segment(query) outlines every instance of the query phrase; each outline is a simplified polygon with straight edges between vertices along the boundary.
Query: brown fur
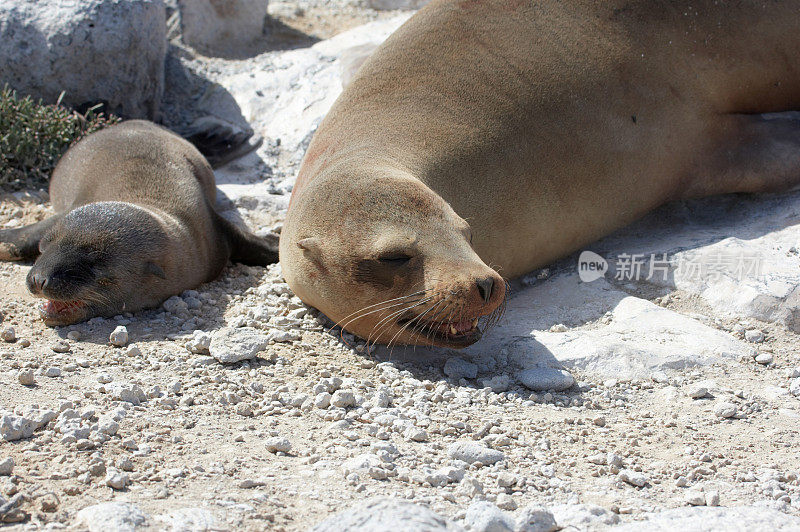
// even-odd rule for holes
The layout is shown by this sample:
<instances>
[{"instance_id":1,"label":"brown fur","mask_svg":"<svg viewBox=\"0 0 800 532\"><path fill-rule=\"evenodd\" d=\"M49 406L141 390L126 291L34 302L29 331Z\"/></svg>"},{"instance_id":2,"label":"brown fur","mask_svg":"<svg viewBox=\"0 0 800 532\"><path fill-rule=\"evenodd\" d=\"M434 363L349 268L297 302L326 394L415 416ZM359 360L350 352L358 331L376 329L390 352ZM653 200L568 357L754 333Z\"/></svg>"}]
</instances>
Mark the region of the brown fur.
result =
<instances>
[{"instance_id":1,"label":"brown fur","mask_svg":"<svg viewBox=\"0 0 800 532\"><path fill-rule=\"evenodd\" d=\"M433 1L396 32L365 63L316 132L299 174L282 236L281 263L288 282L300 297L337 319L351 308L376 302L388 295L337 272L321 280L295 248L298 239L319 235L337 255L362 252L386 231L406 230L457 235L462 218L470 224L480 265L490 264L506 277L515 277L557 259L634 220L668 200L720 193L784 190L800 183L800 120L791 115L771 121L752 114L800 110L800 1L571 1L548 0L530 1ZM383 207L407 212L390 214L398 226L383 227L387 213L381 209L357 209L396 179L416 179L420 187ZM435 205L438 197L454 210L453 224L434 228L414 201ZM426 262L425 269L448 258L444 248ZM381 185L359 186L353 183L370 175ZM448 280L463 276L460 263L448 275ZM427 343L421 338L405 338L408 343ZM371 324L352 330L363 335ZM454 254L464 245L452 243Z\"/></svg>"}]
</instances>

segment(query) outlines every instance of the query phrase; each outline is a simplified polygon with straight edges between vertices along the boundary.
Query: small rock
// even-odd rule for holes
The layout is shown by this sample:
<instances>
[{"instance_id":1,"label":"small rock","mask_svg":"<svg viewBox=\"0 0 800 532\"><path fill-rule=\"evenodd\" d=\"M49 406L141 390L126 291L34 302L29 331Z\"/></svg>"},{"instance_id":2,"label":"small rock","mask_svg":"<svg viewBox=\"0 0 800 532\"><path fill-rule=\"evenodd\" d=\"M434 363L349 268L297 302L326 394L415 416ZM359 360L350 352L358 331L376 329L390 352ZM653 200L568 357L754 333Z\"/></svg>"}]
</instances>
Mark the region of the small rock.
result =
<instances>
[{"instance_id":1,"label":"small rock","mask_svg":"<svg viewBox=\"0 0 800 532\"><path fill-rule=\"evenodd\" d=\"M789 387L789 391L793 396L800 397L800 377L799 377L792 380Z\"/></svg>"},{"instance_id":2,"label":"small rock","mask_svg":"<svg viewBox=\"0 0 800 532\"><path fill-rule=\"evenodd\" d=\"M748 342L755 343L759 343L764 342L765 336L762 330L756 329L750 329L745 332L745 338Z\"/></svg>"},{"instance_id":3,"label":"small rock","mask_svg":"<svg viewBox=\"0 0 800 532\"><path fill-rule=\"evenodd\" d=\"M427 441L429 437L428 433L424 429L417 427L411 426L404 432L404 436L409 440L417 442L422 442Z\"/></svg>"},{"instance_id":4,"label":"small rock","mask_svg":"<svg viewBox=\"0 0 800 532\"><path fill-rule=\"evenodd\" d=\"M515 532L554 532L560 528L557 524L552 513L542 506L530 506L523 509L518 516L516 522Z\"/></svg>"},{"instance_id":5,"label":"small rock","mask_svg":"<svg viewBox=\"0 0 800 532\"><path fill-rule=\"evenodd\" d=\"M330 400L330 405L335 407L342 408L346 408L351 407L355 405L355 395L351 392L340 390L335 391Z\"/></svg>"},{"instance_id":6,"label":"small rock","mask_svg":"<svg viewBox=\"0 0 800 532\"><path fill-rule=\"evenodd\" d=\"M464 523L471 532L510 532L514 530L514 522L512 518L495 505L487 501L477 500L472 502L466 511Z\"/></svg>"},{"instance_id":7,"label":"small rock","mask_svg":"<svg viewBox=\"0 0 800 532\"><path fill-rule=\"evenodd\" d=\"M58 341L51 346L51 350L56 353L68 353L70 350L70 345L63 341Z\"/></svg>"},{"instance_id":8,"label":"small rock","mask_svg":"<svg viewBox=\"0 0 800 532\"><path fill-rule=\"evenodd\" d=\"M599 427L604 427L606 424L606 420L604 416L600 415L601 416L597 416L592 420L593 424Z\"/></svg>"},{"instance_id":9,"label":"small rock","mask_svg":"<svg viewBox=\"0 0 800 532\"><path fill-rule=\"evenodd\" d=\"M619 472L618 477L623 481L636 487L643 487L648 483L648 479L643 473L634 471L629 469L624 469Z\"/></svg>"},{"instance_id":10,"label":"small rock","mask_svg":"<svg viewBox=\"0 0 800 532\"><path fill-rule=\"evenodd\" d=\"M218 330L214 333L209 345L209 354L221 363L230 364L254 358L268 346L269 338L259 330L251 327L234 328L226 327Z\"/></svg>"},{"instance_id":11,"label":"small rock","mask_svg":"<svg viewBox=\"0 0 800 532\"><path fill-rule=\"evenodd\" d=\"M249 417L253 415L253 411L251 405L245 402L237 404L236 411L237 414L242 416Z\"/></svg>"},{"instance_id":12,"label":"small rock","mask_svg":"<svg viewBox=\"0 0 800 532\"><path fill-rule=\"evenodd\" d=\"M14 327L5 327L0 330L0 337L4 342L11 343L15 342L17 339Z\"/></svg>"},{"instance_id":13,"label":"small rock","mask_svg":"<svg viewBox=\"0 0 800 532\"><path fill-rule=\"evenodd\" d=\"M72 341L76 342L80 340L81 336L80 332L76 330L71 331L67 333L67 338Z\"/></svg>"},{"instance_id":14,"label":"small rock","mask_svg":"<svg viewBox=\"0 0 800 532\"><path fill-rule=\"evenodd\" d=\"M19 371L17 376L19 383L25 386L33 386L35 383L35 378L34 371L30 369L26 369Z\"/></svg>"},{"instance_id":15,"label":"small rock","mask_svg":"<svg viewBox=\"0 0 800 532\"><path fill-rule=\"evenodd\" d=\"M130 532L146 524L147 516L135 505L122 502L106 502L84 508L77 513L77 524L85 526L91 532L126 531Z\"/></svg>"},{"instance_id":16,"label":"small rock","mask_svg":"<svg viewBox=\"0 0 800 532\"><path fill-rule=\"evenodd\" d=\"M772 353L764 352L758 354L755 358L755 362L764 365L768 365L772 363L774 358Z\"/></svg>"},{"instance_id":17,"label":"small rock","mask_svg":"<svg viewBox=\"0 0 800 532\"><path fill-rule=\"evenodd\" d=\"M0 460L0 476L7 476L11 475L15 464L12 457L7 457L7 458Z\"/></svg>"},{"instance_id":18,"label":"small rock","mask_svg":"<svg viewBox=\"0 0 800 532\"><path fill-rule=\"evenodd\" d=\"M511 511L515 510L517 508L517 504L513 497L505 493L500 493L496 499L496 505L501 509Z\"/></svg>"},{"instance_id":19,"label":"small rock","mask_svg":"<svg viewBox=\"0 0 800 532\"><path fill-rule=\"evenodd\" d=\"M189 351L195 354L199 354L208 355L212 338L210 334L200 330L195 330L192 336L185 345Z\"/></svg>"},{"instance_id":20,"label":"small rock","mask_svg":"<svg viewBox=\"0 0 800 532\"><path fill-rule=\"evenodd\" d=\"M704 492L705 504L706 506L713 507L719 506L720 500L719 492L715 490L712 490Z\"/></svg>"},{"instance_id":21,"label":"small rock","mask_svg":"<svg viewBox=\"0 0 800 532\"><path fill-rule=\"evenodd\" d=\"M48 367L45 371L44 375L47 377L53 378L60 377L61 375L61 369L57 367Z\"/></svg>"},{"instance_id":22,"label":"small rock","mask_svg":"<svg viewBox=\"0 0 800 532\"><path fill-rule=\"evenodd\" d=\"M716 406L714 410L714 414L718 417L723 418L731 418L737 414L738 408L736 404L729 402L721 402Z\"/></svg>"},{"instance_id":23,"label":"small rock","mask_svg":"<svg viewBox=\"0 0 800 532\"><path fill-rule=\"evenodd\" d=\"M463 378L468 379L473 379L477 377L478 366L459 357L452 357L447 359L444 365L443 372L449 377L456 380Z\"/></svg>"},{"instance_id":24,"label":"small rock","mask_svg":"<svg viewBox=\"0 0 800 532\"><path fill-rule=\"evenodd\" d=\"M693 385L688 388L687 393L688 396L693 399L700 399L709 396L709 391L707 387L700 385Z\"/></svg>"},{"instance_id":25,"label":"small rock","mask_svg":"<svg viewBox=\"0 0 800 532\"><path fill-rule=\"evenodd\" d=\"M106 476L104 481L106 485L116 490L122 490L126 488L129 483L129 476L128 474L118 470L115 468L107 468Z\"/></svg>"},{"instance_id":26,"label":"small rock","mask_svg":"<svg viewBox=\"0 0 800 532\"><path fill-rule=\"evenodd\" d=\"M451 444L448 448L448 456L453 459L460 460L469 464L476 462L480 462L485 465L491 465L505 458L504 453L487 447L479 443L471 441L458 441Z\"/></svg>"},{"instance_id":27,"label":"small rock","mask_svg":"<svg viewBox=\"0 0 800 532\"><path fill-rule=\"evenodd\" d=\"M546 367L533 367L517 373L516 378L526 387L534 391L543 391L547 390L562 391L572 387L574 383L574 379L570 373L565 370Z\"/></svg>"},{"instance_id":28,"label":"small rock","mask_svg":"<svg viewBox=\"0 0 800 532\"><path fill-rule=\"evenodd\" d=\"M110 344L117 347L123 347L127 345L129 340L129 337L127 329L125 326L117 326L112 332L109 337Z\"/></svg>"},{"instance_id":29,"label":"small rock","mask_svg":"<svg viewBox=\"0 0 800 532\"><path fill-rule=\"evenodd\" d=\"M278 437L271 437L266 440L265 443L266 450L269 452L274 453L280 452L287 453L291 450L291 445L290 441L286 438Z\"/></svg>"},{"instance_id":30,"label":"small rock","mask_svg":"<svg viewBox=\"0 0 800 532\"><path fill-rule=\"evenodd\" d=\"M166 522L170 525L172 531L179 532L198 531L210 531L223 529L216 522L212 514L208 510L201 508L180 508L182 509L172 510L168 514L159 516L159 519Z\"/></svg>"},{"instance_id":31,"label":"small rock","mask_svg":"<svg viewBox=\"0 0 800 532\"><path fill-rule=\"evenodd\" d=\"M689 505L694 506L705 506L706 504L705 496L703 492L696 490L691 489L686 492L684 497L684 501Z\"/></svg>"}]
</instances>

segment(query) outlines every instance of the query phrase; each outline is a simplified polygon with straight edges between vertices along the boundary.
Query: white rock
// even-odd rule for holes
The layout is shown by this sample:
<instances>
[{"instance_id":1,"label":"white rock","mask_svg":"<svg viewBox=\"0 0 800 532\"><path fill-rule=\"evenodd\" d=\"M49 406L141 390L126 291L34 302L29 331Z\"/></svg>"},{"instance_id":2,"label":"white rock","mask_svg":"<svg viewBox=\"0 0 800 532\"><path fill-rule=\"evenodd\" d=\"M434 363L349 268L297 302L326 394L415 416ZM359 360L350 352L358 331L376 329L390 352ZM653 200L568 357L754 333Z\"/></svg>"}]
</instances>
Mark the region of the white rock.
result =
<instances>
[{"instance_id":1,"label":"white rock","mask_svg":"<svg viewBox=\"0 0 800 532\"><path fill-rule=\"evenodd\" d=\"M464 523L471 532L510 532L514 530L514 522L513 518L504 512L493 503L486 501L477 500L472 502L466 511Z\"/></svg>"},{"instance_id":2,"label":"white rock","mask_svg":"<svg viewBox=\"0 0 800 532\"><path fill-rule=\"evenodd\" d=\"M764 342L765 336L762 330L756 329L750 329L745 332L745 338L748 342L755 343L759 343Z\"/></svg>"},{"instance_id":3,"label":"white rock","mask_svg":"<svg viewBox=\"0 0 800 532\"><path fill-rule=\"evenodd\" d=\"M0 411L0 437L7 441L14 441L32 436L35 431L55 419L57 414L53 410L27 408L22 415L17 415L12 413Z\"/></svg>"},{"instance_id":4,"label":"white rock","mask_svg":"<svg viewBox=\"0 0 800 532\"><path fill-rule=\"evenodd\" d=\"M0 338L5 342L12 343L17 340L14 327L3 327L0 331Z\"/></svg>"},{"instance_id":5,"label":"white rock","mask_svg":"<svg viewBox=\"0 0 800 532\"><path fill-rule=\"evenodd\" d=\"M761 506L716 507L694 506L662 510L655 513L643 514L644 520L639 520L614 528L614 532L638 532L644 530L655 532L664 532L681 531L688 532L713 531L800 530L800 518L769 508Z\"/></svg>"},{"instance_id":6,"label":"white rock","mask_svg":"<svg viewBox=\"0 0 800 532\"><path fill-rule=\"evenodd\" d=\"M404 433L406 439L417 442L422 442L427 441L429 437L428 433L424 429L417 427L412 426L407 429Z\"/></svg>"},{"instance_id":7,"label":"white rock","mask_svg":"<svg viewBox=\"0 0 800 532\"><path fill-rule=\"evenodd\" d=\"M55 378L60 377L62 372L60 368L58 367L51 366L46 369L44 373L45 377Z\"/></svg>"},{"instance_id":8,"label":"white rock","mask_svg":"<svg viewBox=\"0 0 800 532\"><path fill-rule=\"evenodd\" d=\"M127 329L125 326L119 326L114 329L110 335L109 340L112 345L118 347L123 347L127 345L129 340L129 337Z\"/></svg>"},{"instance_id":9,"label":"white rock","mask_svg":"<svg viewBox=\"0 0 800 532\"><path fill-rule=\"evenodd\" d=\"M370 453L365 453L346 460L342 465L342 469L345 477L346 477L354 473L360 475L368 474L369 470L373 468L383 468L383 462L377 455Z\"/></svg>"},{"instance_id":10,"label":"white rock","mask_svg":"<svg viewBox=\"0 0 800 532\"><path fill-rule=\"evenodd\" d=\"M144 392L138 385L127 383L113 382L104 386L112 399L130 403L134 405L138 405L147 400L147 398Z\"/></svg>"},{"instance_id":11,"label":"white rock","mask_svg":"<svg viewBox=\"0 0 800 532\"><path fill-rule=\"evenodd\" d=\"M568 530L592 530L599 529L604 525L612 525L619 522L619 517L612 512L602 507L591 504L564 504L551 506L550 509L559 527Z\"/></svg>"},{"instance_id":12,"label":"white rock","mask_svg":"<svg viewBox=\"0 0 800 532\"><path fill-rule=\"evenodd\" d=\"M107 468L106 476L104 481L106 485L116 490L123 490L128 486L130 478L128 474L118 470L115 468Z\"/></svg>"},{"instance_id":13,"label":"white rock","mask_svg":"<svg viewBox=\"0 0 800 532\"><path fill-rule=\"evenodd\" d=\"M355 405L355 397L353 393L348 391L340 390L336 390L333 394L330 400L330 405L339 408L346 408L351 407Z\"/></svg>"},{"instance_id":14,"label":"white rock","mask_svg":"<svg viewBox=\"0 0 800 532\"><path fill-rule=\"evenodd\" d=\"M270 332L268 336L268 340L280 343L284 343L293 342L301 339L302 337L300 333L296 331L292 330L275 330Z\"/></svg>"},{"instance_id":15,"label":"white rock","mask_svg":"<svg viewBox=\"0 0 800 532\"><path fill-rule=\"evenodd\" d=\"M330 517L312 528L312 532L339 532L343 531L364 532L374 532L392 530L402 531L453 532L459 529L443 517L433 512L425 506L417 505L401 499L381 498L375 498L358 503L353 507Z\"/></svg>"},{"instance_id":16,"label":"white rock","mask_svg":"<svg viewBox=\"0 0 800 532\"><path fill-rule=\"evenodd\" d=\"M210 532L218 529L218 525L212 514L208 510L201 508L181 508L156 517L160 521L167 523L169 525L171 532Z\"/></svg>"},{"instance_id":17,"label":"white rock","mask_svg":"<svg viewBox=\"0 0 800 532\"><path fill-rule=\"evenodd\" d=\"M793 396L800 397L800 377L799 377L792 380L789 387L789 391Z\"/></svg>"},{"instance_id":18,"label":"white rock","mask_svg":"<svg viewBox=\"0 0 800 532\"><path fill-rule=\"evenodd\" d=\"M241 54L242 50L252 46L263 34L268 4L267 0L226 0L222 2L211 0L178 0L182 41L207 55L221 55Z\"/></svg>"},{"instance_id":19,"label":"white rock","mask_svg":"<svg viewBox=\"0 0 800 532\"><path fill-rule=\"evenodd\" d=\"M325 409L329 407L332 396L329 392L321 392L315 396L314 401L314 405L316 408Z\"/></svg>"},{"instance_id":20,"label":"white rock","mask_svg":"<svg viewBox=\"0 0 800 532\"><path fill-rule=\"evenodd\" d=\"M719 492L715 490L704 491L705 504L710 507L714 507L719 506L720 500Z\"/></svg>"},{"instance_id":21,"label":"white rock","mask_svg":"<svg viewBox=\"0 0 800 532\"><path fill-rule=\"evenodd\" d=\"M155 118L163 90L166 43L165 9L163 0L132 0L124 2L109 0L82 0L78 2L34 2L26 0L4 0L0 5L0 61L3 66L3 80L22 94L30 94L53 105L63 91L63 103L72 108L89 102L106 101L110 112L132 118Z\"/></svg>"},{"instance_id":22,"label":"white rock","mask_svg":"<svg viewBox=\"0 0 800 532\"><path fill-rule=\"evenodd\" d=\"M190 338L185 345L186 349L195 354L201 354L208 355L211 341L212 338L210 334L200 330L195 330Z\"/></svg>"},{"instance_id":23,"label":"white rock","mask_svg":"<svg viewBox=\"0 0 800 532\"><path fill-rule=\"evenodd\" d=\"M286 438L282 437L269 437L265 442L265 447L268 452L275 453L279 452L288 453L291 449L291 445L290 441Z\"/></svg>"},{"instance_id":24,"label":"white rock","mask_svg":"<svg viewBox=\"0 0 800 532\"><path fill-rule=\"evenodd\" d=\"M17 377L20 384L27 386L33 386L35 383L35 375L33 370L29 369L19 370Z\"/></svg>"},{"instance_id":25,"label":"white rock","mask_svg":"<svg viewBox=\"0 0 800 532\"><path fill-rule=\"evenodd\" d=\"M702 385L691 385L687 391L687 395L693 399L700 399L705 397L709 395L709 391L707 387Z\"/></svg>"},{"instance_id":26,"label":"white rock","mask_svg":"<svg viewBox=\"0 0 800 532\"><path fill-rule=\"evenodd\" d=\"M572 387L574 383L574 379L570 373L565 370L561 369L546 367L532 367L524 370L516 374L516 378L525 386L530 389L536 391L543 391L547 390L562 391Z\"/></svg>"},{"instance_id":27,"label":"white rock","mask_svg":"<svg viewBox=\"0 0 800 532\"><path fill-rule=\"evenodd\" d=\"M518 515L516 522L515 532L553 532L559 529L554 516L551 512L544 507L540 506L528 506L521 511Z\"/></svg>"},{"instance_id":28,"label":"white rock","mask_svg":"<svg viewBox=\"0 0 800 532\"><path fill-rule=\"evenodd\" d=\"M0 476L7 476L12 474L15 463L12 457L6 457L0 461Z\"/></svg>"},{"instance_id":29,"label":"white rock","mask_svg":"<svg viewBox=\"0 0 800 532\"><path fill-rule=\"evenodd\" d=\"M453 379L458 380L462 378L469 379L473 379L477 377L478 366L459 357L449 357L444 364L443 371L447 376Z\"/></svg>"},{"instance_id":30,"label":"white rock","mask_svg":"<svg viewBox=\"0 0 800 532\"><path fill-rule=\"evenodd\" d=\"M774 358L772 353L764 352L758 354L755 358L756 362L763 365L768 365L772 363Z\"/></svg>"},{"instance_id":31,"label":"white rock","mask_svg":"<svg viewBox=\"0 0 800 532\"><path fill-rule=\"evenodd\" d=\"M706 504L705 500L705 496L703 492L695 489L689 489L684 495L684 500L688 505L695 506L702 506Z\"/></svg>"},{"instance_id":32,"label":"white rock","mask_svg":"<svg viewBox=\"0 0 800 532\"><path fill-rule=\"evenodd\" d=\"M472 441L458 441L449 445L447 452L449 457L453 459L460 460L469 464L476 462L480 462L485 465L490 465L504 459L505 457L503 452L489 448L479 443Z\"/></svg>"},{"instance_id":33,"label":"white rock","mask_svg":"<svg viewBox=\"0 0 800 532\"><path fill-rule=\"evenodd\" d=\"M639 487L643 487L648 483L648 479L643 473L628 469L624 469L619 472L618 477L623 481L634 486Z\"/></svg>"},{"instance_id":34,"label":"white rock","mask_svg":"<svg viewBox=\"0 0 800 532\"><path fill-rule=\"evenodd\" d=\"M736 404L729 402L721 402L715 406L714 413L717 417L724 418L730 418L736 415L738 408Z\"/></svg>"},{"instance_id":35,"label":"white rock","mask_svg":"<svg viewBox=\"0 0 800 532\"><path fill-rule=\"evenodd\" d=\"M239 328L221 328L213 334L209 347L210 355L222 363L234 363L254 358L267 347L269 340L268 336L253 328L247 327Z\"/></svg>"},{"instance_id":36,"label":"white rock","mask_svg":"<svg viewBox=\"0 0 800 532\"><path fill-rule=\"evenodd\" d=\"M148 517L135 505L122 502L106 502L84 508L78 512L76 517L77 524L85 526L91 532L106 532L110 531L121 532L131 532L147 524Z\"/></svg>"}]
</instances>

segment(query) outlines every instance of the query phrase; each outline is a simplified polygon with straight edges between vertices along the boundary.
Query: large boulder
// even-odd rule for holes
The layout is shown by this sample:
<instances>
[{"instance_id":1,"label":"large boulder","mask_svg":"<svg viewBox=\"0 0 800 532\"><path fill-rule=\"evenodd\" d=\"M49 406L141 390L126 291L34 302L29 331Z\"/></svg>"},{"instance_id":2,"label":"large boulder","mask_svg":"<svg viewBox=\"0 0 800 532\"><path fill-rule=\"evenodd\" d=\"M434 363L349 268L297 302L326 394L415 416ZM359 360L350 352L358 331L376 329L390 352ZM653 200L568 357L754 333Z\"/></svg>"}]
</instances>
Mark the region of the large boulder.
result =
<instances>
[{"instance_id":1,"label":"large boulder","mask_svg":"<svg viewBox=\"0 0 800 532\"><path fill-rule=\"evenodd\" d=\"M105 102L112 113L131 118L155 118L163 91L166 44L165 6L162 0L83 0L79 1L3 0L0 4L0 85L7 84L20 93L43 99L47 103L55 103L63 91L63 103L76 107L89 103Z\"/></svg>"},{"instance_id":2,"label":"large boulder","mask_svg":"<svg viewBox=\"0 0 800 532\"><path fill-rule=\"evenodd\" d=\"M178 0L182 41L200 52L211 55L234 56L239 55L242 50L248 48L263 35L268 3L268 0Z\"/></svg>"}]
</instances>

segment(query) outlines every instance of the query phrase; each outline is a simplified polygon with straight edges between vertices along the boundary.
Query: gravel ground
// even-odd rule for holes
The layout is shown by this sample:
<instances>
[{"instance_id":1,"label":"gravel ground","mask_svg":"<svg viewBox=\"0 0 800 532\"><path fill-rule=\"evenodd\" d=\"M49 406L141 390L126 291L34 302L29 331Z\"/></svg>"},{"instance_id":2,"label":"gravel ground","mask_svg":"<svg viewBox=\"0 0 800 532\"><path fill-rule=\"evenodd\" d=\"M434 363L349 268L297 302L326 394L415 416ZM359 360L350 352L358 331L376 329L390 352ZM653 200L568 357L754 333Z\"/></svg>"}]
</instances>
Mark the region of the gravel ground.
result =
<instances>
[{"instance_id":1,"label":"gravel ground","mask_svg":"<svg viewBox=\"0 0 800 532\"><path fill-rule=\"evenodd\" d=\"M663 290L636 295L672 312L697 319L758 350L725 363L654 370L637 378L612 378L587 369L558 374L524 374L502 349L476 358L440 350L368 348L293 297L278 268L229 267L220 279L171 299L159 309L55 329L44 327L24 283L28 265L0 263L0 521L22 530L45 528L217 530L305 530L364 501L370 515L413 516L433 529L510 530L552 530L557 526L596 529L648 519L673 519L702 517L719 528L727 523L790 528L800 526L800 473L797 458L800 424L800 337L780 325L718 314L694 294ZM392 13L371 11L356 3L320 3L270 5L284 23L319 39ZM260 231L278 222L290 188L279 187L294 166L281 166L278 145L262 149L262 158L270 164L272 207L234 200L243 218ZM33 222L48 213L46 193L29 193L0 201L0 227ZM221 61L189 56L183 63L213 76ZM603 319L577 327L553 325L551 333L601 328ZM346 515L318 527L332 531L359 518Z\"/></svg>"}]
</instances>

